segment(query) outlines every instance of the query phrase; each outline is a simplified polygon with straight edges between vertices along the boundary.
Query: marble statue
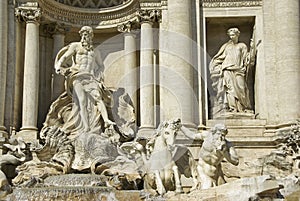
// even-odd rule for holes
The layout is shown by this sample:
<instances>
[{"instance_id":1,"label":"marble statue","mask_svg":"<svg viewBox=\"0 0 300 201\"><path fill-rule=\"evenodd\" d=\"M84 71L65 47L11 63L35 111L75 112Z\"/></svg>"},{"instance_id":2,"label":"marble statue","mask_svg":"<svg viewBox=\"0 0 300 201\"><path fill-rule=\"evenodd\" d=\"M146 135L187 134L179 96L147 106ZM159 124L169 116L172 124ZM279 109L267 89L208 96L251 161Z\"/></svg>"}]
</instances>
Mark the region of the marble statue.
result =
<instances>
[{"instance_id":1,"label":"marble statue","mask_svg":"<svg viewBox=\"0 0 300 201\"><path fill-rule=\"evenodd\" d=\"M253 113L249 97L249 92L246 79L249 69L253 63L254 56L253 51L254 44L251 40L250 49L249 53L246 44L239 42L239 38L240 32L238 28L230 28L227 32L228 37L229 36L230 40L221 47L218 52L211 60L209 67L210 74L212 82L212 87L216 94L214 106L219 106L222 108L218 110L224 110L228 112L237 113Z\"/></svg>"},{"instance_id":2,"label":"marble statue","mask_svg":"<svg viewBox=\"0 0 300 201\"><path fill-rule=\"evenodd\" d=\"M194 140L204 140L199 152L199 160L197 166L197 173L199 185L200 189L207 189L211 187L219 185L226 182L222 170L221 163L224 158L233 165L237 166L239 163L239 158L233 146L225 137L227 133L227 128L222 124L217 124L209 131L204 131L200 133L195 134L188 129L183 126L181 127L181 131L188 137Z\"/></svg>"},{"instance_id":3,"label":"marble statue","mask_svg":"<svg viewBox=\"0 0 300 201\"><path fill-rule=\"evenodd\" d=\"M163 195L170 191L175 191L175 193L182 193L183 191L181 183L181 174L183 174L187 177L196 177L194 169L191 167L195 167L192 155L186 147L182 146L176 146L175 141L177 133L180 129L181 125L180 119L171 120L162 122L158 128L156 134L146 143L145 147L136 141L122 145L121 148L130 155L137 157L137 162L140 168L138 169L143 173L144 185L145 191L153 195Z\"/></svg>"},{"instance_id":4,"label":"marble statue","mask_svg":"<svg viewBox=\"0 0 300 201\"><path fill-rule=\"evenodd\" d=\"M67 77L66 86L68 95L70 95L74 102L71 113L68 118L71 125L65 124L65 127L73 126L74 123L77 124L76 130L81 129L85 132L96 129L100 126L98 118L102 116L104 122L104 126L114 125L115 123L109 119L106 107L111 104L111 95L108 89L104 86L102 74L99 71L99 66L102 65L99 60L99 58L95 53L93 49L92 38L93 40L93 32L92 28L88 26L83 26L79 32L81 37L81 42L74 42L63 48L59 52L55 60L55 71ZM92 114L94 110L96 114Z\"/></svg>"},{"instance_id":5,"label":"marble statue","mask_svg":"<svg viewBox=\"0 0 300 201\"><path fill-rule=\"evenodd\" d=\"M150 153L148 161L145 161L145 164L149 164L147 172L145 178L145 189L155 189L160 195L164 194L169 190L176 190L176 192L181 193L182 189L179 172L174 160L173 161L171 149L174 144L178 129L180 128L180 121L176 121L172 122L163 122L160 129L156 136L149 141L146 146Z\"/></svg>"},{"instance_id":6,"label":"marble statue","mask_svg":"<svg viewBox=\"0 0 300 201\"><path fill-rule=\"evenodd\" d=\"M12 138L11 140L10 138L10 143L8 145L7 143L3 144L9 151L5 154L0 156L0 200L8 194L12 192L12 189L8 181L5 173L3 170L3 166L6 165L12 165L16 166L22 164L26 159L27 158L25 152L26 145L24 141L20 138L14 139L16 138Z\"/></svg>"},{"instance_id":7,"label":"marble statue","mask_svg":"<svg viewBox=\"0 0 300 201\"><path fill-rule=\"evenodd\" d=\"M124 89L108 89L104 84L104 76L100 69L103 69L103 63L100 58L99 52L94 51L92 42L93 36L93 30L90 26L85 26L80 29L81 41L71 43L59 51L55 60L55 70L66 77L65 86L65 91L51 105L40 133L39 134L39 141L31 145L31 152L33 156L31 160L17 167L18 174L13 180L14 186L32 186L43 181L48 176L68 174L74 172L87 172L94 173L98 166L109 168L120 161L119 156L118 147L123 143L134 139L136 131L135 124L135 114L131 99Z\"/></svg>"}]
</instances>

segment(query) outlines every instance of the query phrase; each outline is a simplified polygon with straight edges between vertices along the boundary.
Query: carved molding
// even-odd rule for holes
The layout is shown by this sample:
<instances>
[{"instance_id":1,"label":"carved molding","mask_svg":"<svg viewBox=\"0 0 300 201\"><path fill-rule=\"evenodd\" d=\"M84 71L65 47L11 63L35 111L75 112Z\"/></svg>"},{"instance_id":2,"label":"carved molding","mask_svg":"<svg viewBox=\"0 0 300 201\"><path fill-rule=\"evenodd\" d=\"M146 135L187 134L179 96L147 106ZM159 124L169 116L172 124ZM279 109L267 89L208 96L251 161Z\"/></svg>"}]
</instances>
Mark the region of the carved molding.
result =
<instances>
[{"instance_id":1,"label":"carved molding","mask_svg":"<svg viewBox=\"0 0 300 201\"><path fill-rule=\"evenodd\" d=\"M63 4L70 6L84 8L93 8L97 9L102 8L106 8L115 6L123 4L127 2L128 0L92 0L54 0L56 1Z\"/></svg>"},{"instance_id":2,"label":"carved molding","mask_svg":"<svg viewBox=\"0 0 300 201\"><path fill-rule=\"evenodd\" d=\"M251 7L262 6L262 0L202 0L202 6L205 8L210 8L227 7Z\"/></svg>"},{"instance_id":3,"label":"carved molding","mask_svg":"<svg viewBox=\"0 0 300 201\"><path fill-rule=\"evenodd\" d=\"M139 0L128 0L121 5L103 9L94 9L78 8L64 5L53 0L40 0L39 3L40 6L43 10L43 15L46 19L69 25L76 26L80 27L86 25L92 26L98 28L111 28L116 27L120 24L128 21L136 19L136 13L139 7Z\"/></svg>"},{"instance_id":4,"label":"carved molding","mask_svg":"<svg viewBox=\"0 0 300 201\"><path fill-rule=\"evenodd\" d=\"M36 2L32 2L24 4L23 4L15 9L15 14L18 20L23 20L27 23L31 22L32 23L38 23L42 14L41 10Z\"/></svg>"},{"instance_id":5,"label":"carved molding","mask_svg":"<svg viewBox=\"0 0 300 201\"><path fill-rule=\"evenodd\" d=\"M155 22L160 20L161 18L161 11L159 10L153 9L155 10L142 9L144 10L139 10L137 14L138 14L138 18L140 23L147 22Z\"/></svg>"},{"instance_id":6,"label":"carved molding","mask_svg":"<svg viewBox=\"0 0 300 201\"><path fill-rule=\"evenodd\" d=\"M153 0L140 0L140 5L141 9L167 9L168 1L166 0L162 0L154 2Z\"/></svg>"}]
</instances>

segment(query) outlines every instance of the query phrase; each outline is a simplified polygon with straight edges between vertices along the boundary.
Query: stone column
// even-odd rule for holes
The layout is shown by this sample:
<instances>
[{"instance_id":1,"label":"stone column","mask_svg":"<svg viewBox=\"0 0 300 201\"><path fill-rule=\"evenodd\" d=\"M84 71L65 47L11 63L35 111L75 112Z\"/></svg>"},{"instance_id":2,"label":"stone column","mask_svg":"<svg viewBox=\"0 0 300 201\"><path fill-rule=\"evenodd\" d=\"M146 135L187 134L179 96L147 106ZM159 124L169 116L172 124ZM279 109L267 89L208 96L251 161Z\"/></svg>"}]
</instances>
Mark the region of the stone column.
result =
<instances>
[{"instance_id":1,"label":"stone column","mask_svg":"<svg viewBox=\"0 0 300 201\"><path fill-rule=\"evenodd\" d=\"M161 121L178 117L180 117L184 125L191 128L195 128L194 112L197 111L197 96L194 91L193 86L193 70L191 52L192 35L191 4L191 0L169 0L168 5L167 16L162 16L162 22L160 32L160 89L161 117Z\"/></svg>"},{"instance_id":2,"label":"stone column","mask_svg":"<svg viewBox=\"0 0 300 201\"><path fill-rule=\"evenodd\" d=\"M154 109L155 111L154 104L155 97L154 90L154 77L153 54L153 32L152 25L155 20L157 15L157 11L153 10L141 10L139 13L141 26L140 51L140 126L139 135L145 137L152 133L155 128L155 116Z\"/></svg>"},{"instance_id":3,"label":"stone column","mask_svg":"<svg viewBox=\"0 0 300 201\"><path fill-rule=\"evenodd\" d=\"M136 39L135 35L132 31L132 23L134 22L128 22L120 26L118 26L118 31L124 33L124 56L125 74L121 84L125 89L125 90L129 95L133 101L133 105L136 112L137 106L137 88L138 90L137 84L137 80L136 55Z\"/></svg>"},{"instance_id":4,"label":"stone column","mask_svg":"<svg viewBox=\"0 0 300 201\"><path fill-rule=\"evenodd\" d=\"M39 76L39 23L38 21L41 15L40 9L36 7L30 7L26 8L22 7L22 8L17 9L17 15L20 15L26 23L25 53L24 70L23 94L22 115L22 125L20 133L18 135L22 137L25 141L29 142L33 140L37 139L37 127L38 105L38 98Z\"/></svg>"},{"instance_id":5,"label":"stone column","mask_svg":"<svg viewBox=\"0 0 300 201\"><path fill-rule=\"evenodd\" d=\"M274 1L275 11L275 25L276 41L273 43L276 44L276 61L277 73L278 97L279 118L281 123L287 123L287 121L293 121L296 119L300 118L300 95L299 91L300 81L300 28L299 5L299 1L295 0L288 0L284 1L276 0Z\"/></svg>"},{"instance_id":6,"label":"stone column","mask_svg":"<svg viewBox=\"0 0 300 201\"><path fill-rule=\"evenodd\" d=\"M8 2L6 1L1 1L0 4L0 17L1 21L0 28L0 45L1 49L0 54L0 143L4 142L4 141L7 136L6 127L5 129L4 123L5 105L6 85L7 62L7 51L8 21L8 12L7 14L8 8ZM0 151L2 155L2 149Z\"/></svg>"},{"instance_id":7,"label":"stone column","mask_svg":"<svg viewBox=\"0 0 300 201\"><path fill-rule=\"evenodd\" d=\"M65 29L60 25L56 24L52 35L53 39L53 62L55 58L60 49L64 47ZM65 79L62 75L55 73L55 71L53 67L52 81L52 85L51 100L53 101L57 99L59 95L61 95L64 91L65 90L64 83Z\"/></svg>"}]
</instances>

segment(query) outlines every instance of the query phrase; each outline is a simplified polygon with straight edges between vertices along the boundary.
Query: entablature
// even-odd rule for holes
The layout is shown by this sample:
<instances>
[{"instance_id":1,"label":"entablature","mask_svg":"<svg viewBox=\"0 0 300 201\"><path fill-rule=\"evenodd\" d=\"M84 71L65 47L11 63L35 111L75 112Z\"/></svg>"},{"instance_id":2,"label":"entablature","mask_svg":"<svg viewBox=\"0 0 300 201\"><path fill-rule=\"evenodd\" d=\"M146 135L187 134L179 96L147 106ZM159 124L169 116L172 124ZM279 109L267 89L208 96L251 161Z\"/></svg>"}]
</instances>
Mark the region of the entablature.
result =
<instances>
[{"instance_id":1,"label":"entablature","mask_svg":"<svg viewBox=\"0 0 300 201\"><path fill-rule=\"evenodd\" d=\"M262 0L202 0L202 6L205 8L216 8L233 7L249 7L262 6Z\"/></svg>"}]
</instances>

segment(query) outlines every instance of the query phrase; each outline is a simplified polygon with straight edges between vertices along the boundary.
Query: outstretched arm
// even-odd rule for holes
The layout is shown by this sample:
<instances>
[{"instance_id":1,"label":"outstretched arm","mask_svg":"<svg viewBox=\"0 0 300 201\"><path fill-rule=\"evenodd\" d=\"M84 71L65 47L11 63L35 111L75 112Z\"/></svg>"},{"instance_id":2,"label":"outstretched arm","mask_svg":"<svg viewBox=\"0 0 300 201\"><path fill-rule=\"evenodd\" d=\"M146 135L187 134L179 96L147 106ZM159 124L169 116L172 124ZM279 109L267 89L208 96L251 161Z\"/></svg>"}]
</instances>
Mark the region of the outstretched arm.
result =
<instances>
[{"instance_id":1,"label":"outstretched arm","mask_svg":"<svg viewBox=\"0 0 300 201\"><path fill-rule=\"evenodd\" d=\"M180 130L182 131L184 135L191 139L196 140L204 140L207 131L205 131L201 133L195 133L191 131L187 128L183 126L181 126Z\"/></svg>"}]
</instances>

